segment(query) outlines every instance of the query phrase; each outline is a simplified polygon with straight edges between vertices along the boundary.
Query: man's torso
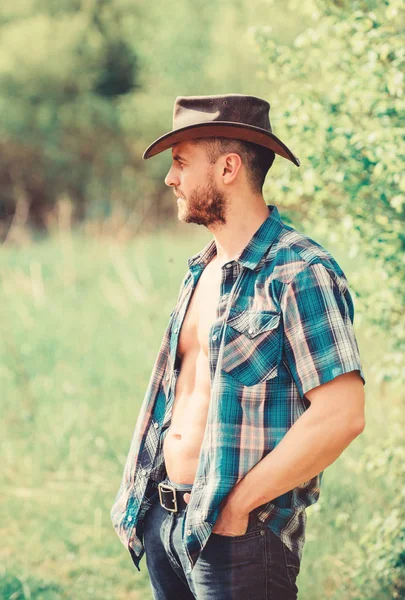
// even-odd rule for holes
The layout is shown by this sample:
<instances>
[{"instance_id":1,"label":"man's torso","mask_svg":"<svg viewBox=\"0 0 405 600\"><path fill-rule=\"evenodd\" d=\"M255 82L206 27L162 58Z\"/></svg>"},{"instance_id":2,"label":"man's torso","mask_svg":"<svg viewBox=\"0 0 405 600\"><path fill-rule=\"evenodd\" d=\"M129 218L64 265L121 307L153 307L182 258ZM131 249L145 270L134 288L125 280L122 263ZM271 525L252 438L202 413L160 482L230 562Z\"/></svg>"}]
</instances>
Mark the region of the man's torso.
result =
<instances>
[{"instance_id":1,"label":"man's torso","mask_svg":"<svg viewBox=\"0 0 405 600\"><path fill-rule=\"evenodd\" d=\"M198 464L201 445L203 439L211 394L208 354L208 338L211 327L216 318L221 279L221 270L215 257L206 267L200 277L191 299L180 330L177 352L177 361L179 372L175 388L171 424L164 441L163 451L167 473L170 479L178 483L193 483Z\"/></svg>"}]
</instances>

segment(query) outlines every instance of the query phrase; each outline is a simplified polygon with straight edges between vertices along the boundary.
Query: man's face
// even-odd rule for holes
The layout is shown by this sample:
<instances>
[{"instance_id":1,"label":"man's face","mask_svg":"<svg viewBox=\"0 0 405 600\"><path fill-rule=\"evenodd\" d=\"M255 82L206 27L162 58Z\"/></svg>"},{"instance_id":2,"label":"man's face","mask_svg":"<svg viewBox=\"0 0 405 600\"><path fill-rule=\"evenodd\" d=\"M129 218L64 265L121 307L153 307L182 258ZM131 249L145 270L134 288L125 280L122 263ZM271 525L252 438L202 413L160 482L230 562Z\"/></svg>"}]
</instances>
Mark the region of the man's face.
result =
<instances>
[{"instance_id":1,"label":"man's face","mask_svg":"<svg viewBox=\"0 0 405 600\"><path fill-rule=\"evenodd\" d=\"M166 185L173 187L175 195L179 197L177 201L178 207L178 218L183 222L208 226L216 223L226 224L225 218L228 202L226 194L218 188L215 179L215 165L210 164L204 147L187 142L182 142L172 146L172 165L165 179Z\"/></svg>"}]
</instances>

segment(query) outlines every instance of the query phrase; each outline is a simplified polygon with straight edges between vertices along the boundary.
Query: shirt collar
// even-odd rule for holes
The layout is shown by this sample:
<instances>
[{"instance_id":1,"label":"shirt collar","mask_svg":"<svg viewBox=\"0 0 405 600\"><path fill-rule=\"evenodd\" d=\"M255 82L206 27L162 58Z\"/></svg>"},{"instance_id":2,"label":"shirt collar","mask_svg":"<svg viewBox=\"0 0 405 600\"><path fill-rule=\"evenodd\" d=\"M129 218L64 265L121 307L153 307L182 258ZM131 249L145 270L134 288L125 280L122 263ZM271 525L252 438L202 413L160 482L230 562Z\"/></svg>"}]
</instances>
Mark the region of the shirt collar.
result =
<instances>
[{"instance_id":1,"label":"shirt collar","mask_svg":"<svg viewBox=\"0 0 405 600\"><path fill-rule=\"evenodd\" d=\"M253 270L257 267L264 255L270 248L283 227L283 223L276 205L268 205L269 215L254 234L239 256L235 258L235 261L248 268ZM211 259L215 256L217 252L215 240L213 238L201 251L188 259L188 265L190 269L193 267L205 267Z\"/></svg>"}]
</instances>

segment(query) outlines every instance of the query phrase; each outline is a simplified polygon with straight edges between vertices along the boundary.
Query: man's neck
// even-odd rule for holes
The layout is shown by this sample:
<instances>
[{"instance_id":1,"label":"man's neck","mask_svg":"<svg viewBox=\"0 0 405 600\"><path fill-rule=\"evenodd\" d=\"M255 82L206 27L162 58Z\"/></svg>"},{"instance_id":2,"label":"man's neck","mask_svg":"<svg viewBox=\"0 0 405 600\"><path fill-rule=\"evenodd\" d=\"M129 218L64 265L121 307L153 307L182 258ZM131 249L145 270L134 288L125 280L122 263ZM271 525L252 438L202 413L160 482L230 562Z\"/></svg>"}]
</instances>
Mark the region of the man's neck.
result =
<instances>
[{"instance_id":1,"label":"man's neck","mask_svg":"<svg viewBox=\"0 0 405 600\"><path fill-rule=\"evenodd\" d=\"M227 216L227 221L226 225L213 231L217 252L213 259L217 265L222 265L239 257L253 236L270 214L268 205L264 201L261 203L257 203L253 208L245 209L237 214L236 210L230 210Z\"/></svg>"}]
</instances>

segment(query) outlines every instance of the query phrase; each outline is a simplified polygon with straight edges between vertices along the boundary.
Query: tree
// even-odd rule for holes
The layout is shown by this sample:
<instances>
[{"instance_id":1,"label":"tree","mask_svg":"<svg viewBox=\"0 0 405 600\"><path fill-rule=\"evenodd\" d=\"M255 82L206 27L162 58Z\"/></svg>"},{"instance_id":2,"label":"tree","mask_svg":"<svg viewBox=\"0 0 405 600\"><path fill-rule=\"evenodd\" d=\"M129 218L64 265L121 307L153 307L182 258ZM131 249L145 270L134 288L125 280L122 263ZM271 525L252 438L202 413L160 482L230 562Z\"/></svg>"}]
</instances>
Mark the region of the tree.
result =
<instances>
[{"instance_id":1,"label":"tree","mask_svg":"<svg viewBox=\"0 0 405 600\"><path fill-rule=\"evenodd\" d=\"M118 0L111 2L104 0L98 3L39 1L27 0L18 6L5 5L0 10L0 106L2 110L0 129L0 147L3 159L0 168L0 205L2 215L12 214L18 201L23 199L28 203L31 220L38 225L44 224L47 212L55 203L59 196L68 194L76 206L78 216L83 216L85 201L95 197L102 203L116 179L121 177L121 167L132 163L132 154L122 129L120 118L120 97L131 93L139 87L137 57L132 40L131 25L136 16L133 3Z\"/></svg>"}]
</instances>

